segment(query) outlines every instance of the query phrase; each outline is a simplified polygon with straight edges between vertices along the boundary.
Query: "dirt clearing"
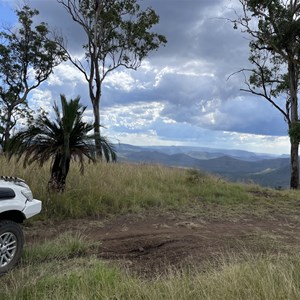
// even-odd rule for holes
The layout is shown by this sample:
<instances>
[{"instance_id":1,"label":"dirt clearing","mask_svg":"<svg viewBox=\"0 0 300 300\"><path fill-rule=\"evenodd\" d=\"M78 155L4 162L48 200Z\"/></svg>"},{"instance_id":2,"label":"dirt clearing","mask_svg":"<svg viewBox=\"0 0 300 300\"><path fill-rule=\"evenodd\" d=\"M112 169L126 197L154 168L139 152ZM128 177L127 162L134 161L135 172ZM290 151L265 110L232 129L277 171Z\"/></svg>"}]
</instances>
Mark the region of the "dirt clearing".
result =
<instances>
[{"instance_id":1,"label":"dirt clearing","mask_svg":"<svg viewBox=\"0 0 300 300\"><path fill-rule=\"evenodd\" d=\"M295 252L299 250L300 240L300 223L295 217L280 219L272 219L264 220L252 218L230 221L206 221L200 218L168 213L164 215L151 213L147 215L131 214L105 219L90 219L68 220L50 224L38 222L25 226L25 235L27 245L53 239L65 232L81 233L89 240L94 241L96 246L91 248L87 255L93 255L101 259L117 262L140 274L149 274L156 271L161 271L167 266L176 267L189 264L204 266L204 262L216 260L224 255L233 253L237 254L245 252L256 254L270 254Z\"/></svg>"}]
</instances>

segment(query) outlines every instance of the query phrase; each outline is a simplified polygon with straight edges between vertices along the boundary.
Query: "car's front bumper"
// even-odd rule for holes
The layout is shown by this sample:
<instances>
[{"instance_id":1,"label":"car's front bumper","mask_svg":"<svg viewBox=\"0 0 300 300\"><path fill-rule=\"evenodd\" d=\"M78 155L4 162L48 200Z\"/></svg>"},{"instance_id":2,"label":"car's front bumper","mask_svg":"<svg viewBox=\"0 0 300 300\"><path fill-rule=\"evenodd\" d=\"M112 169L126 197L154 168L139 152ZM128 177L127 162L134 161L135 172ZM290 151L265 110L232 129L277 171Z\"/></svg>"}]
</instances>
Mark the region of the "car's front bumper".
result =
<instances>
[{"instance_id":1,"label":"car's front bumper","mask_svg":"<svg viewBox=\"0 0 300 300\"><path fill-rule=\"evenodd\" d=\"M41 213L40 212L42 208L42 202L40 200L34 199L31 201L27 201L26 204L25 208L23 210L23 214L25 215L26 219L31 217L39 213Z\"/></svg>"}]
</instances>

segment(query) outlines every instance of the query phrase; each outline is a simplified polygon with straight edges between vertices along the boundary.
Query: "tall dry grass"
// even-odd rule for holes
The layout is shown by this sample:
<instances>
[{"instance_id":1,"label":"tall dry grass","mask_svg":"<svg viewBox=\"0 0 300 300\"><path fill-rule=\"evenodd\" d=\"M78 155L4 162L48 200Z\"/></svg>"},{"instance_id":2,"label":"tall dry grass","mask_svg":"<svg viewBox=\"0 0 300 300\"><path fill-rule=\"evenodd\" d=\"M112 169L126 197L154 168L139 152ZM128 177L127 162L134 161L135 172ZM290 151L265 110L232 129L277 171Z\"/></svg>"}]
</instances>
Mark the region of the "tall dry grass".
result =
<instances>
[{"instance_id":1,"label":"tall dry grass","mask_svg":"<svg viewBox=\"0 0 300 300\"><path fill-rule=\"evenodd\" d=\"M156 275L150 280L139 278L104 263L93 257L85 257L86 250L93 246L80 234L60 236L53 240L26 248L20 267L0 279L0 299L132 299L167 299L209 299L213 300L252 299L300 299L300 256L292 254L288 256L283 255L258 257L251 255L225 258L221 263L205 268L205 272L195 267L193 270L172 270L166 275ZM151 209L155 209L160 213L173 212L186 213L209 218L236 218L251 214L265 218L279 215L282 219L285 214L297 216L300 198L298 191L276 191L252 185L232 184L214 176L209 176L197 171L162 167L157 165L103 164L87 165L84 176L80 175L77 164L73 164L67 180L67 188L64 194L49 194L46 189L50 171L49 165L42 168L34 164L25 170L21 164L14 161L8 162L1 156L2 175L17 176L24 178L33 190L35 197L43 200L43 211L40 217L53 220L67 217L71 218L135 212L145 213Z\"/></svg>"},{"instance_id":2,"label":"tall dry grass","mask_svg":"<svg viewBox=\"0 0 300 300\"><path fill-rule=\"evenodd\" d=\"M1 155L0 160L3 175L17 176L25 179L30 186L36 198L43 200L43 207L42 214L38 217L55 219L66 218L95 217L106 215L144 212L150 209L185 211L210 218L232 218L240 215L251 214L262 216L267 216L270 211L282 214L292 212L300 198L298 193L290 191L278 191L262 188L254 185L234 184L215 176L207 175L201 172L194 170L164 167L160 165L118 163L114 164L101 163L93 164L86 164L84 176L80 174L78 165L73 162L67 180L67 186L64 193L54 194L48 194L47 185L50 175L50 164L42 168L38 165L34 164L24 169L21 161L12 160L9 162Z\"/></svg>"},{"instance_id":3,"label":"tall dry grass","mask_svg":"<svg viewBox=\"0 0 300 300\"><path fill-rule=\"evenodd\" d=\"M118 268L91 257L77 256L78 250L86 247L86 241L82 239L77 240L75 249L73 240L69 237L69 243L63 246L59 243L61 237L53 241L51 251L48 242L44 245L40 245L35 251L27 253L20 268L2 277L0 284L0 298L10 300L26 299L31 300L46 300L50 299L59 300L95 299L150 300L231 300L235 299L244 300L300 300L300 257L282 255L265 257L246 254L242 257L231 256L224 258L220 258L217 269L215 265L207 266L204 271L195 267L188 269L172 269L164 275L153 275L151 279L140 278ZM71 258L73 253L75 258L67 259L68 254ZM47 260L40 260L43 256ZM35 260L37 253L39 259Z\"/></svg>"}]
</instances>

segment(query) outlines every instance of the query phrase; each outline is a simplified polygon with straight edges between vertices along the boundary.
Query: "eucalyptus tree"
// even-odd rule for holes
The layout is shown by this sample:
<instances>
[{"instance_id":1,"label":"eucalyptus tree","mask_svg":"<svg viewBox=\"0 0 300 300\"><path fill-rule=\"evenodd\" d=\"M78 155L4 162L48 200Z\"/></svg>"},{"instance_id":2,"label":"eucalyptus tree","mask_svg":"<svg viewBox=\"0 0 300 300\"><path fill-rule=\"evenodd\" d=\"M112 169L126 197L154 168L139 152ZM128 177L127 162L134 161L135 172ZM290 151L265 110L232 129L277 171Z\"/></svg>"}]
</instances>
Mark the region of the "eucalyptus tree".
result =
<instances>
[{"instance_id":1,"label":"eucalyptus tree","mask_svg":"<svg viewBox=\"0 0 300 300\"><path fill-rule=\"evenodd\" d=\"M42 114L26 129L15 134L10 140L8 144L8 149L9 157L15 156L19 159L24 157L24 166L37 162L42 166L48 161L52 159L51 170L51 177L48 183L49 190L56 191L64 191L66 180L69 170L71 158L79 162L81 171L83 174L85 159L95 161L95 153L94 136L90 135L93 125L82 120L85 109L79 102L80 98L78 97L73 100L67 101L64 95L61 95L61 100L62 114L56 104L53 107L55 115L54 119L50 118L47 114ZM101 137L100 140L104 155L107 161L116 161L116 154L113 147L106 138Z\"/></svg>"},{"instance_id":2,"label":"eucalyptus tree","mask_svg":"<svg viewBox=\"0 0 300 300\"><path fill-rule=\"evenodd\" d=\"M0 33L0 141L4 150L12 130L19 118L28 116L30 113L27 102L29 93L36 88L49 77L55 67L67 58L64 49L59 45L63 45L61 37L51 35L49 30L47 24L43 22L34 26L33 19L39 12L33 9L28 6L24 6L21 10L15 10L18 17L18 24L15 30L3 29Z\"/></svg>"},{"instance_id":3,"label":"eucalyptus tree","mask_svg":"<svg viewBox=\"0 0 300 300\"><path fill-rule=\"evenodd\" d=\"M149 8L144 10L137 4L137 0L57 0L66 10L75 22L81 27L85 34L86 40L83 46L85 54L84 59L78 59L69 52L68 57L73 64L83 75L88 84L90 100L93 106L95 141L99 156L101 156L100 145L100 103L102 91L102 84L108 74L118 68L123 67L136 70L141 64L142 60L148 56L149 52L156 50L162 45L166 44L166 38L162 35L153 32L152 27L159 22L159 18L153 9Z\"/></svg>"},{"instance_id":4,"label":"eucalyptus tree","mask_svg":"<svg viewBox=\"0 0 300 300\"><path fill-rule=\"evenodd\" d=\"M274 108L278 110L287 123L291 147L291 170L290 187L293 189L299 189L299 166L298 153L300 138L300 128L298 106L298 98L300 62L300 0L239 0L243 9L243 13L234 22L234 28L241 26L242 30L250 36L250 53L249 60L253 66L253 68L244 69L246 88L241 90L249 92L262 98L272 104ZM251 74L246 76L246 71Z\"/></svg>"}]
</instances>

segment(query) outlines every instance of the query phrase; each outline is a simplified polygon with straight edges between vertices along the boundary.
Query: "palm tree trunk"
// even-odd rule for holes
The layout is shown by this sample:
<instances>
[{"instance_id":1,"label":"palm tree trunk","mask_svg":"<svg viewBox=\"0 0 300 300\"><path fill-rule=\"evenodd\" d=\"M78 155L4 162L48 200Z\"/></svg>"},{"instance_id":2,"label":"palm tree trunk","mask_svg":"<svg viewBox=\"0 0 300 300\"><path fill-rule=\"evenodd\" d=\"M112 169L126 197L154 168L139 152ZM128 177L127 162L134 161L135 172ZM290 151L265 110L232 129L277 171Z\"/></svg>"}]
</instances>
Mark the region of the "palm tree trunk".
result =
<instances>
[{"instance_id":1,"label":"palm tree trunk","mask_svg":"<svg viewBox=\"0 0 300 300\"><path fill-rule=\"evenodd\" d=\"M69 169L70 163L70 159L65 157L63 156L65 155L57 154L54 161L51 172L51 177L49 181L48 182L48 191L51 192L63 192L65 188L66 183L66 179Z\"/></svg>"}]
</instances>

